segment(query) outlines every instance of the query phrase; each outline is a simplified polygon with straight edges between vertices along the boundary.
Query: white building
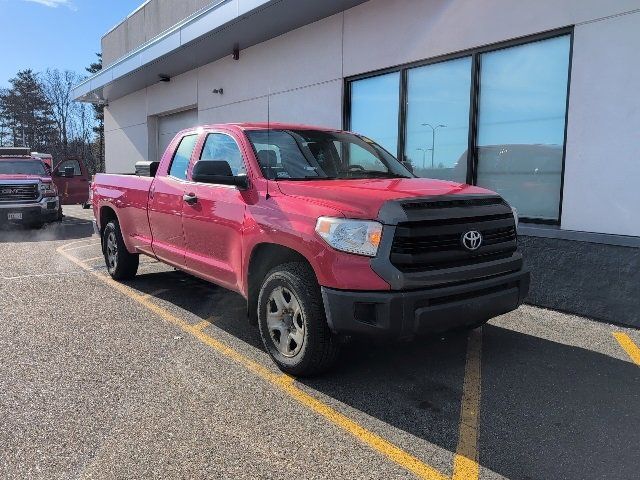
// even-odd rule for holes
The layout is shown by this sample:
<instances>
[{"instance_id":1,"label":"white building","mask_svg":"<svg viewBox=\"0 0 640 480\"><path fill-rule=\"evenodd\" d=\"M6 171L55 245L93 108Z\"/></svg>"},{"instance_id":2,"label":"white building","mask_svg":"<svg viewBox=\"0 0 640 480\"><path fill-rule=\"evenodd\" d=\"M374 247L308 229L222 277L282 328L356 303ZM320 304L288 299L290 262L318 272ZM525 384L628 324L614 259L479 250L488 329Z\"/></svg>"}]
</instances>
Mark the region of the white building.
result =
<instances>
[{"instance_id":1,"label":"white building","mask_svg":"<svg viewBox=\"0 0 640 480\"><path fill-rule=\"evenodd\" d=\"M532 302L619 322L640 325L640 187L640 61L640 0L503 0L481 1L457 0L149 0L102 38L104 70L76 87L74 94L80 101L105 102L106 163L108 172L132 172L137 160L157 159L176 131L197 124L246 121L284 121L350 129L368 135L413 165L418 175L467 181L498 191L517 207L523 220L521 231L534 276ZM616 292L612 292L611 276L616 278Z\"/></svg>"}]
</instances>

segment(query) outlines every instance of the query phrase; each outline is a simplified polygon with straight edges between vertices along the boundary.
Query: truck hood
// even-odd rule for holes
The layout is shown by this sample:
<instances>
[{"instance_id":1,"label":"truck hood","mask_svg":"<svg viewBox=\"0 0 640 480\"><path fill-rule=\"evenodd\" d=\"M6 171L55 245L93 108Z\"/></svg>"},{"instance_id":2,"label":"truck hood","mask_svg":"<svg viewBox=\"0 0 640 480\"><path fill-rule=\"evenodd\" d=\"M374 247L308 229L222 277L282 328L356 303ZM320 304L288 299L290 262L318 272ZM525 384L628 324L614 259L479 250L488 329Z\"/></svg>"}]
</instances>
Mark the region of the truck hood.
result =
<instances>
[{"instance_id":1,"label":"truck hood","mask_svg":"<svg viewBox=\"0 0 640 480\"><path fill-rule=\"evenodd\" d=\"M346 217L375 219L382 205L388 200L458 194L494 194L490 191L476 186L446 181L422 178L400 179L370 179L336 180L286 181L277 181L279 189L283 194L326 206L342 212Z\"/></svg>"},{"instance_id":2,"label":"truck hood","mask_svg":"<svg viewBox=\"0 0 640 480\"><path fill-rule=\"evenodd\" d=\"M36 175L29 175L7 174L0 174L0 181L16 181L21 180L28 181L32 181L51 182L53 178L49 177L43 177Z\"/></svg>"}]
</instances>

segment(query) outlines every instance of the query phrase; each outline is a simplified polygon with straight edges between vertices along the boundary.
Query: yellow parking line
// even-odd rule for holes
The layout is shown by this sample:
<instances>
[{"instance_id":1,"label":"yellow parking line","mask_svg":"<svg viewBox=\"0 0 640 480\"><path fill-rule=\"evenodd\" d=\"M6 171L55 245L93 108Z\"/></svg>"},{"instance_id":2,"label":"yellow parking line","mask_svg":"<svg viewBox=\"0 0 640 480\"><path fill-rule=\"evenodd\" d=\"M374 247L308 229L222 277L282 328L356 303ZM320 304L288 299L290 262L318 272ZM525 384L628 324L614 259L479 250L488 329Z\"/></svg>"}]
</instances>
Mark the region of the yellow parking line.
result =
<instances>
[{"instance_id":1,"label":"yellow parking line","mask_svg":"<svg viewBox=\"0 0 640 480\"><path fill-rule=\"evenodd\" d=\"M88 262L98 260L104 260L104 256L102 255L94 257L93 257L86 259L82 259L83 262Z\"/></svg>"},{"instance_id":2,"label":"yellow parking line","mask_svg":"<svg viewBox=\"0 0 640 480\"><path fill-rule=\"evenodd\" d=\"M193 329L198 331L202 331L205 328L212 325L211 324L211 323L205 320L206 321L202 321L192 326Z\"/></svg>"},{"instance_id":3,"label":"yellow parking line","mask_svg":"<svg viewBox=\"0 0 640 480\"><path fill-rule=\"evenodd\" d=\"M60 248L68 247L74 245L85 242L89 241L93 241L93 238L91 237L83 239L74 241L64 245L61 247Z\"/></svg>"},{"instance_id":4,"label":"yellow parking line","mask_svg":"<svg viewBox=\"0 0 640 480\"><path fill-rule=\"evenodd\" d=\"M612 334L614 337L636 365L640 366L640 347L637 346L628 335L622 332L613 332Z\"/></svg>"},{"instance_id":5,"label":"yellow parking line","mask_svg":"<svg viewBox=\"0 0 640 480\"><path fill-rule=\"evenodd\" d=\"M453 480L470 480L479 478L478 449L477 450L481 391L481 362L482 328L470 332L468 337L467 352L460 419L458 443L454 459Z\"/></svg>"},{"instance_id":6,"label":"yellow parking line","mask_svg":"<svg viewBox=\"0 0 640 480\"><path fill-rule=\"evenodd\" d=\"M137 293L132 289L92 270L80 260L67 253L61 246L57 251L69 260L107 284L148 309L166 321L173 324L242 366L289 395L289 396L338 427L352 435L371 448L422 479L435 480L448 480L448 477L422 461L376 434L372 432L333 408L305 392L296 386L293 378L283 374L274 372L262 365L252 360L220 341L203 332L203 322L193 325L177 317L163 308L153 303L147 295Z\"/></svg>"},{"instance_id":7,"label":"yellow parking line","mask_svg":"<svg viewBox=\"0 0 640 480\"><path fill-rule=\"evenodd\" d=\"M77 246L70 248L68 248L64 249L65 252L70 251L76 250L84 248L92 247L93 246L100 245L100 243L98 241L97 243L93 243L84 245Z\"/></svg>"}]
</instances>

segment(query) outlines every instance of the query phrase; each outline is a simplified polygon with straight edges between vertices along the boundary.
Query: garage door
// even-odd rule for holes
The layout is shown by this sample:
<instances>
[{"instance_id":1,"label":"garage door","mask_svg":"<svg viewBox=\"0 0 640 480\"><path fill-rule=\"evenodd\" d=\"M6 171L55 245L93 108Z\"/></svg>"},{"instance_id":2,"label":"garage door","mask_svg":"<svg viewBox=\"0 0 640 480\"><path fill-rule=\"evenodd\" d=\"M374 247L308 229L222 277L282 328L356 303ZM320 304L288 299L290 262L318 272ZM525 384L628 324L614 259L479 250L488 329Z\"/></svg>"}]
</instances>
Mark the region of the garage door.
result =
<instances>
[{"instance_id":1,"label":"garage door","mask_svg":"<svg viewBox=\"0 0 640 480\"><path fill-rule=\"evenodd\" d=\"M160 158L171 141L178 132L184 129L193 127L198 124L198 114L197 109L193 109L169 115L158 117L158 153Z\"/></svg>"}]
</instances>

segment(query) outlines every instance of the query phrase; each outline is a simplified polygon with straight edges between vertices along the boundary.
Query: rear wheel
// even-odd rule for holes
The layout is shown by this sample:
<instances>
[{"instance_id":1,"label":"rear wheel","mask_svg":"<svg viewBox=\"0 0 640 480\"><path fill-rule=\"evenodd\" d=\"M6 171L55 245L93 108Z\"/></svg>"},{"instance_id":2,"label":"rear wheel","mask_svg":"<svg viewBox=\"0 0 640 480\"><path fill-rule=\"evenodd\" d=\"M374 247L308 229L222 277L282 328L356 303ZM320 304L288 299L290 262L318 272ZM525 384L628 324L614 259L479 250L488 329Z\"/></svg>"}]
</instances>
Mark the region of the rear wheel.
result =
<instances>
[{"instance_id":1,"label":"rear wheel","mask_svg":"<svg viewBox=\"0 0 640 480\"><path fill-rule=\"evenodd\" d=\"M118 280L124 280L132 278L136 275L139 263L139 255L129 253L126 248L119 225L118 220L111 220L106 225L103 232L102 243L103 253L108 271L112 278Z\"/></svg>"},{"instance_id":2,"label":"rear wheel","mask_svg":"<svg viewBox=\"0 0 640 480\"><path fill-rule=\"evenodd\" d=\"M319 287L314 274L309 266L299 262L294 262L275 267L266 275L260 291L258 302L258 315L261 337L266 350L281 370L286 373L298 376L308 376L321 373L329 369L336 361L339 350L338 338L330 331L326 319Z\"/></svg>"}]
</instances>

